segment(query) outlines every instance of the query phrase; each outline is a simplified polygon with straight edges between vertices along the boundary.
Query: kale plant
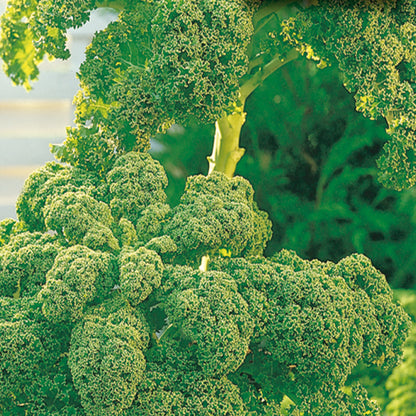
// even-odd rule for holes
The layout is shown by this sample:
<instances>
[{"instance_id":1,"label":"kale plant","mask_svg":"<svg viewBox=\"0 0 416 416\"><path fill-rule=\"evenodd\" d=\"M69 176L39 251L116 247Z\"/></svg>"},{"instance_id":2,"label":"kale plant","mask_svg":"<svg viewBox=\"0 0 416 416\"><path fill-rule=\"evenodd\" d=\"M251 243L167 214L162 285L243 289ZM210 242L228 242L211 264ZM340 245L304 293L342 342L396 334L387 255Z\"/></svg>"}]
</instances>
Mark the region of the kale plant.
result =
<instances>
[{"instance_id":1,"label":"kale plant","mask_svg":"<svg viewBox=\"0 0 416 416\"><path fill-rule=\"evenodd\" d=\"M416 4L410 1L382 2L335 0L312 5L305 2L229 0L177 0L89 1L11 0L2 19L1 52L5 70L14 82L29 87L44 56L67 59L66 30L86 23L93 8L111 7L119 11L118 19L94 37L79 72L81 89L76 98L76 127L68 129L67 141L51 150L62 163L49 163L30 175L17 202L18 221L8 219L0 222L0 342L1 412L5 415L189 415L379 415L379 408L359 383L347 388L349 376L358 365L392 368L400 361L401 349L410 328L410 319L394 298L383 274L362 254L353 254L337 262L306 261L287 249L265 258L264 250L272 235L269 216L256 205L252 184L233 173L244 152L238 142L246 117L245 100L269 75L304 53L322 66L335 63L343 71L347 88L356 95L357 108L369 117L385 117L391 136L379 161L382 181L401 189L416 183L414 131L414 56L409 52L414 42ZM215 123L214 144L207 175L190 176L177 206L166 204L167 177L163 166L149 155L150 139L173 125L199 121Z\"/></svg>"},{"instance_id":2,"label":"kale plant","mask_svg":"<svg viewBox=\"0 0 416 416\"><path fill-rule=\"evenodd\" d=\"M416 266L416 217L414 213L416 202L416 187L400 191L386 188L377 181L376 157L388 137L383 120L374 121L363 117L354 110L353 99L340 82L340 71L333 66L319 69L312 60L296 59L271 76L247 99L245 110L249 115L242 129L240 143L247 151L236 167L236 174L248 179L256 191L254 200L268 213L273 225L273 235L264 252L269 256L283 248L295 250L301 257L309 259L319 258L336 262L353 252L364 253L386 277L393 288L414 288L416 283L414 271ZM169 204L176 205L187 177L204 171L206 162L201 156L210 152L210 138L213 134L215 126L208 124L195 124L171 128L166 134L158 134L155 139L163 145L151 152L165 167L169 182L167 192ZM187 145L192 140L193 146Z\"/></svg>"}]
</instances>

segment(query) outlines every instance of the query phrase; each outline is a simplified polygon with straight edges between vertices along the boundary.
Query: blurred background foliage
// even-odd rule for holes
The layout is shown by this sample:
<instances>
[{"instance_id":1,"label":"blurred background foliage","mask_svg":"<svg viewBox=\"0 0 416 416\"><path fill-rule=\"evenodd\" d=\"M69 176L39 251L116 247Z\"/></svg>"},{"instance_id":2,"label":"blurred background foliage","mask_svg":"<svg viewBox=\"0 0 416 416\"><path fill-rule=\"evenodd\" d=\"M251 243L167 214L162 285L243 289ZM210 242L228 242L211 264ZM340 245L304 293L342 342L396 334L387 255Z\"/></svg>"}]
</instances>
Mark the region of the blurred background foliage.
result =
<instances>
[{"instance_id":1,"label":"blurred background foliage","mask_svg":"<svg viewBox=\"0 0 416 416\"><path fill-rule=\"evenodd\" d=\"M368 120L355 111L353 99L341 84L339 72L333 67L318 69L314 63L301 58L289 63L266 80L249 98L246 104L247 120L242 132L241 145L247 152L237 166L236 174L248 178L256 191L255 197L261 209L268 211L273 224L274 234L265 254L271 255L282 248L293 249L304 258L336 261L354 252L362 253L371 258L375 266L384 272L392 288L415 288L416 284L416 188L401 192L385 189L377 180L376 159L387 137L385 122ZM208 166L206 158L211 152L214 125L196 125L185 128L176 125L165 134L155 137L159 144L153 154L164 165L169 177L169 203L176 204L184 187L186 176L207 172Z\"/></svg>"}]
</instances>

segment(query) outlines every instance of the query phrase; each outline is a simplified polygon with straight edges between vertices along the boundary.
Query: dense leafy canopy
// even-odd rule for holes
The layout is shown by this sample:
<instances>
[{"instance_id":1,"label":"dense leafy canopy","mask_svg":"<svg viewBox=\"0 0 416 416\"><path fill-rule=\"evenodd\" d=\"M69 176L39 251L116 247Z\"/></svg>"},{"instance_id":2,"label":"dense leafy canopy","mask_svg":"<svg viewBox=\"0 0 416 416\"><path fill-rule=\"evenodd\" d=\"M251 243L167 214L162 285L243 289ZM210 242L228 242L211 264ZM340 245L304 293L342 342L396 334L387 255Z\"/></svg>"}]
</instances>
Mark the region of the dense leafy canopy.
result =
<instances>
[{"instance_id":1,"label":"dense leafy canopy","mask_svg":"<svg viewBox=\"0 0 416 416\"><path fill-rule=\"evenodd\" d=\"M254 204L252 187L240 177L230 179L219 173L190 178L179 205L172 209L154 198L155 183L163 186L165 178L162 167L147 154L129 153L118 160L147 160L136 165L136 177L145 179L138 188L128 174L115 175L116 167L105 176L108 194L93 194L96 190L73 192L70 185L80 168L68 168L66 191L46 184L63 173L59 169L40 187L36 178L45 172L43 167L28 179L23 194L37 201L47 188L52 193L43 200L44 221L37 226L46 232L10 228L7 244L0 248L2 302L9 304L10 313L1 320L5 350L9 347L9 353L1 355L3 366L11 362L13 351L20 356L7 371L8 380L1 405L6 414L16 408L58 411L45 387L55 373L50 368L60 362L60 351L69 351L67 364L70 372L62 374L59 389L77 390L73 405L89 416L103 413L160 415L170 413L192 415L206 414L224 408L229 414L242 415L252 410L262 414L275 410L285 394L306 414L355 414L360 407L374 408L362 388L355 387L357 396L342 395L339 391L358 362L392 368L397 362L409 323L404 310L392 301L392 293L383 275L363 255L353 255L335 264L302 260L292 251L282 251L268 260L261 256L264 242L270 232L268 220ZM37 381L43 386L38 393L26 389L33 371L19 378L22 361L44 369L47 375ZM113 198L123 202L119 189L126 189L126 198L144 202L128 220L131 209L118 210L118 221L111 215ZM143 241L142 217L146 217L153 206L155 213L163 207L164 215L152 215L152 222L160 222ZM209 271L197 269L199 256L210 254ZM157 241L171 241L164 250L154 251ZM44 348L34 354L35 342L41 342ZM37 339L47 335L50 347ZM56 336L62 329L72 338ZM23 341L15 346L11 340L17 337ZM29 391L34 397L30 398L20 399ZM194 213L193 205L202 205ZM186 241L194 243L195 247L188 247ZM23 311L12 313L15 307ZM215 243L216 234L222 237Z\"/></svg>"},{"instance_id":2,"label":"dense leafy canopy","mask_svg":"<svg viewBox=\"0 0 416 416\"><path fill-rule=\"evenodd\" d=\"M379 415L379 410L360 383L347 390L347 379L358 365L374 365L391 370L400 360L400 350L410 328L409 317L394 299L385 278L364 255L352 255L336 263L304 260L286 249L267 259L262 254L271 236L271 222L254 201L254 190L247 180L217 172L189 177L178 205L171 207L166 201L167 176L162 166L147 153L150 138L175 123L222 121L222 127L233 131L232 115L244 121L243 107L247 96L273 71L295 57L293 47L322 63L338 62L350 83L362 77L362 84L346 84L357 93L365 115L386 117L397 148L397 132L412 128L413 118L402 118L401 98L410 93L413 61L405 55L403 30L412 35L411 19L398 26L397 9L411 3L380 5L334 1L304 9L281 25L279 2L234 0L139 0L128 2L83 1L11 0L2 21L1 48L7 74L16 82L29 86L44 55L67 59L66 30L86 23L93 8L110 5L120 11L118 19L94 37L79 72L81 90L77 97L77 128L69 129L67 141L53 150L66 165L50 163L31 174L17 203L18 221L4 220L0 225L0 360L1 376L0 409L3 415L188 415L272 415L334 416ZM410 140L395 159L391 157L384 172L398 189L414 182ZM408 78L397 81L386 41L391 38L397 42L396 58L408 64ZM361 62L347 46L367 48L374 41L376 54ZM373 78L374 72L393 76L395 83ZM383 25L374 24L388 11L389 20ZM377 70L370 61L377 58ZM336 53L340 44L344 54Z\"/></svg>"},{"instance_id":3,"label":"dense leafy canopy","mask_svg":"<svg viewBox=\"0 0 416 416\"><path fill-rule=\"evenodd\" d=\"M29 87L38 74L37 66L45 55L65 59L70 55L66 45L66 33L69 28L80 26L88 20L92 9L109 6L121 11L117 20L95 35L79 72L81 88L77 98L77 127L69 130L65 146L56 146L54 151L61 160L90 169L107 169L116 155L133 149L148 150L150 137L176 123L187 123L194 121L212 122L233 109L241 94L261 82L263 73L268 71L275 61L284 61L293 47L317 62L320 67L333 64L339 66L347 89L354 94L357 110L372 119L382 117L386 120L390 137L379 160L380 180L389 187L404 189L416 183L415 128L415 32L415 5L413 0L366 1L334 0L299 6L301 11L287 20L272 12L280 10L279 2L205 0L197 2L188 0L82 1L12 0L2 20L1 49L6 72L15 82Z\"/></svg>"},{"instance_id":4,"label":"dense leafy canopy","mask_svg":"<svg viewBox=\"0 0 416 416\"><path fill-rule=\"evenodd\" d=\"M253 32L252 16L256 8L256 2L212 0L193 1L189 0L163 0L147 1L139 0L126 3L117 20L95 36L86 53L86 58L79 71L81 86L77 99L77 128L69 130L66 145L62 148L56 148L57 155L64 161L92 169L106 167L114 156L114 150L118 153L135 149L144 150L149 149L149 138L157 132L166 130L173 122L187 122L191 120L215 121L238 98L239 80L247 71L248 58L245 52ZM27 84L38 75L37 65L44 55L65 59L70 55L65 43L67 28L80 26L87 21L91 10L100 6L101 1L43 1L33 0L27 9L18 1L11 1L3 19L2 54L8 75L17 83ZM16 43L16 37L23 40Z\"/></svg>"}]
</instances>

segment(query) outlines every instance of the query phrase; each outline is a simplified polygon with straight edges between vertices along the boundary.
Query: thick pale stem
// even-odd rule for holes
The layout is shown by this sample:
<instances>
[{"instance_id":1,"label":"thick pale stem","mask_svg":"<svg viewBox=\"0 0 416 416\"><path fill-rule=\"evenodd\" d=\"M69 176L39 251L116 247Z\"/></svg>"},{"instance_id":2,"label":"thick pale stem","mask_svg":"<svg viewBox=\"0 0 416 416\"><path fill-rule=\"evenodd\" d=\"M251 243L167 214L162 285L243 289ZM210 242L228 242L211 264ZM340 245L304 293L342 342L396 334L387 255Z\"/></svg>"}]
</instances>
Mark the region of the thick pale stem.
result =
<instances>
[{"instance_id":1,"label":"thick pale stem","mask_svg":"<svg viewBox=\"0 0 416 416\"><path fill-rule=\"evenodd\" d=\"M262 82L276 70L299 55L295 50L287 55L286 59L282 59L277 56L240 87L239 107L236 107L233 113L225 116L216 121L216 126L212 155L208 157L209 167L208 175L215 171L223 173L230 178L233 177L237 164L244 154L245 149L239 147L241 129L245 122L246 118L246 114L244 111L244 107L246 99ZM208 271L209 256L207 255L202 257L199 269L202 271Z\"/></svg>"},{"instance_id":2,"label":"thick pale stem","mask_svg":"<svg viewBox=\"0 0 416 416\"><path fill-rule=\"evenodd\" d=\"M240 88L240 94L242 100L246 100L251 93L260 85L264 82L264 80L277 70L289 62L297 58L299 54L297 50L293 49L287 55L283 60L280 55L276 55L273 59L257 72L246 81Z\"/></svg>"},{"instance_id":3,"label":"thick pale stem","mask_svg":"<svg viewBox=\"0 0 416 416\"><path fill-rule=\"evenodd\" d=\"M246 118L246 114L244 111L244 105L247 98L264 80L279 68L297 57L299 53L295 50L291 50L285 59L281 59L280 56L277 56L243 84L240 88L240 95L239 102L240 106L236 108L234 112L217 120L212 155L208 157L209 165L209 175L214 171L221 172L231 178L234 174L238 162L244 154L245 150L239 147L241 129L245 122Z\"/></svg>"},{"instance_id":4,"label":"thick pale stem","mask_svg":"<svg viewBox=\"0 0 416 416\"><path fill-rule=\"evenodd\" d=\"M241 129L246 119L246 114L244 111L244 103L231 114L223 117L216 122L216 128L212 155L207 158L209 162L209 170L208 175L214 171L221 172L231 178L233 177L237 164L243 155L245 151L244 149L239 147L239 142ZM204 272L208 270L209 256L207 255L202 257L199 270Z\"/></svg>"},{"instance_id":5,"label":"thick pale stem","mask_svg":"<svg viewBox=\"0 0 416 416\"><path fill-rule=\"evenodd\" d=\"M208 270L208 264L210 259L208 255L206 255L202 257L201 262L199 269L200 271L205 272Z\"/></svg>"},{"instance_id":6,"label":"thick pale stem","mask_svg":"<svg viewBox=\"0 0 416 416\"><path fill-rule=\"evenodd\" d=\"M246 114L243 110L243 105L231 114L223 117L216 122L216 128L212 155L208 157L209 165L209 170L208 174L210 174L214 171L221 172L231 178L234 174L238 162L244 154L245 150L239 147L239 142L241 129L246 119Z\"/></svg>"}]
</instances>

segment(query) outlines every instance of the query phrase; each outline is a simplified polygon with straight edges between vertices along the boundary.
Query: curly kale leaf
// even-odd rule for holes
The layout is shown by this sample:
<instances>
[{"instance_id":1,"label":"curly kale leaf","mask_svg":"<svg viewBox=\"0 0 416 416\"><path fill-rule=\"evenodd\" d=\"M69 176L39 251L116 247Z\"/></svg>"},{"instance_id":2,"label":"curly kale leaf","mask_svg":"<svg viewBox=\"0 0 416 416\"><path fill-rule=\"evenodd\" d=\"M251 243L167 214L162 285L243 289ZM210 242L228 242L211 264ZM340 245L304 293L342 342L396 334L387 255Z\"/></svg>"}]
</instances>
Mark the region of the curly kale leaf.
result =
<instances>
[{"instance_id":1,"label":"curly kale leaf","mask_svg":"<svg viewBox=\"0 0 416 416\"><path fill-rule=\"evenodd\" d=\"M42 210L45 205L47 199L52 193L49 185L50 179L55 178L55 176L64 170L63 166L54 162L50 162L33 172L26 180L22 191L17 200L16 209L19 219L27 224L31 230L38 231L42 231L45 229L44 218Z\"/></svg>"},{"instance_id":2,"label":"curly kale leaf","mask_svg":"<svg viewBox=\"0 0 416 416\"><path fill-rule=\"evenodd\" d=\"M83 192L67 192L63 195L59 195L49 201L44 210L45 220L45 224L48 229L55 231L71 244L82 244L94 249L113 250L117 250L119 246L118 242L110 228L114 221L111 215L109 207L104 203L96 200Z\"/></svg>"},{"instance_id":3,"label":"curly kale leaf","mask_svg":"<svg viewBox=\"0 0 416 416\"><path fill-rule=\"evenodd\" d=\"M56 237L45 234L24 232L13 237L8 244L0 248L0 295L10 297L15 296L22 296L29 297L35 295L46 281L46 274L52 268L55 259L62 247L57 241Z\"/></svg>"},{"instance_id":4,"label":"curly kale leaf","mask_svg":"<svg viewBox=\"0 0 416 416\"><path fill-rule=\"evenodd\" d=\"M58 323L67 321L73 322L81 318L87 305L96 299L102 299L109 296L115 282L114 270L111 255L100 252L96 252L84 246L76 245L60 252L56 258L53 266L46 276L46 283L38 295L39 301L43 303L42 310L46 318L51 322Z\"/></svg>"},{"instance_id":5,"label":"curly kale leaf","mask_svg":"<svg viewBox=\"0 0 416 416\"><path fill-rule=\"evenodd\" d=\"M28 298L13 299L7 298L0 298L0 382L2 387L0 391L0 405L1 413L5 415L19 415L25 413L38 416L46 414L56 416L73 414L79 416L83 414L77 394L73 387L67 367L65 353L69 349L70 328L64 326L56 327L47 322L42 315L38 302Z\"/></svg>"},{"instance_id":6,"label":"curly kale leaf","mask_svg":"<svg viewBox=\"0 0 416 416\"><path fill-rule=\"evenodd\" d=\"M73 164L92 162L105 165L105 160L132 150L146 151L149 147L149 139L157 133L166 131L173 123L188 123L195 120L211 122L221 117L238 98L240 78L247 72L248 62L246 51L253 32L252 18L255 6L241 0L228 1L218 0L157 0L150 2L130 2L120 14L118 19L96 35L87 50L85 62L81 66L79 73L81 88L76 100L77 110L77 128L69 130L69 136L63 147L56 148L56 154L63 161Z\"/></svg>"},{"instance_id":7,"label":"curly kale leaf","mask_svg":"<svg viewBox=\"0 0 416 416\"><path fill-rule=\"evenodd\" d=\"M402 344L409 330L409 320L403 309L394 303L383 275L373 268L370 262L363 256L351 256L336 264L302 260L292 252L282 250L272 261L259 258L250 260L240 259L214 259L210 264L213 269L226 272L235 279L239 291L248 304L250 313L255 319L254 335L250 347L251 353L239 369L239 375L249 374L261 387L266 397L274 398L277 390L289 396L304 409L317 403L324 403L327 399L338 395L352 369L360 362L387 367L395 364L401 355L398 346ZM341 399L345 406L350 398Z\"/></svg>"},{"instance_id":8,"label":"curly kale leaf","mask_svg":"<svg viewBox=\"0 0 416 416\"><path fill-rule=\"evenodd\" d=\"M44 208L48 201L55 197L69 191L73 192L82 191L98 199L102 198L106 191L103 182L93 173L87 172L82 169L65 167L55 162L48 162L46 165L33 172L25 182L24 187L17 201L16 208L19 219L26 224L33 231L46 231Z\"/></svg>"},{"instance_id":9,"label":"curly kale leaf","mask_svg":"<svg viewBox=\"0 0 416 416\"><path fill-rule=\"evenodd\" d=\"M370 260L362 255L352 255L337 263L332 273L341 276L358 296L355 309L362 316L360 325L364 343L363 358L365 362L374 364L387 369L392 368L398 364L403 343L406 339L410 325L408 318L401 306L393 302L393 293L388 284L384 275L373 267Z\"/></svg>"},{"instance_id":10,"label":"curly kale leaf","mask_svg":"<svg viewBox=\"0 0 416 416\"><path fill-rule=\"evenodd\" d=\"M63 166L53 162L47 164L33 173L26 181L23 190L18 199L17 210L21 223L14 228L15 233L25 226L34 231L52 230L59 234L67 244L82 244L94 249L109 250L118 250L120 245L132 246L138 242L138 238L144 243L160 235L162 223L169 210L168 206L164 204L166 198L165 189L167 185L167 178L163 167L147 153L130 152L117 159L110 171L100 175L80 167ZM137 223L138 236L135 229ZM14 226L10 224L7 229ZM7 233L12 232L11 228Z\"/></svg>"},{"instance_id":11,"label":"curly kale leaf","mask_svg":"<svg viewBox=\"0 0 416 416\"><path fill-rule=\"evenodd\" d=\"M153 204L164 203L166 199L166 195L164 191L167 185L167 178L163 167L147 153L129 152L118 159L111 170L107 174L107 181L109 188L110 199L109 204L111 208L112 215L116 218L123 217L136 224L141 215L141 211Z\"/></svg>"},{"instance_id":12,"label":"curly kale leaf","mask_svg":"<svg viewBox=\"0 0 416 416\"><path fill-rule=\"evenodd\" d=\"M131 248L121 252L119 259L120 281L120 290L123 296L134 306L144 301L152 292L152 291L160 286L164 266L160 258L156 252L140 246L139 250L133 251Z\"/></svg>"},{"instance_id":13,"label":"curly kale leaf","mask_svg":"<svg viewBox=\"0 0 416 416\"><path fill-rule=\"evenodd\" d=\"M249 182L240 177L229 178L219 172L214 172L207 177L201 175L188 178L187 184L179 205L172 210L165 222L163 232L170 236L178 248L178 261L197 262L204 255L219 255L221 249L233 256L240 255L261 254L267 242L271 237L271 224L266 214L258 209L253 199L253 190ZM181 258L182 254L186 252L186 258Z\"/></svg>"},{"instance_id":14,"label":"curly kale leaf","mask_svg":"<svg viewBox=\"0 0 416 416\"><path fill-rule=\"evenodd\" d=\"M21 0L12 0L7 2L7 9L1 20L0 54L7 74L16 84L23 84L27 89L31 89L31 82L37 79L39 73L38 66L43 59L45 55L56 58L67 59L71 55L66 47L67 41L66 33L69 28L77 28L89 20L90 11L98 7L101 1L89 0L31 0L27 1Z\"/></svg>"},{"instance_id":15,"label":"curly kale leaf","mask_svg":"<svg viewBox=\"0 0 416 416\"><path fill-rule=\"evenodd\" d=\"M352 387L350 395L340 391L334 392L329 390L323 391L309 397L307 401L298 406L291 407L291 412L286 414L295 416L301 414L305 416L351 416L364 415L381 416L380 409L376 403L368 398L368 393L361 385L357 384Z\"/></svg>"},{"instance_id":16,"label":"curly kale leaf","mask_svg":"<svg viewBox=\"0 0 416 416\"><path fill-rule=\"evenodd\" d=\"M142 381L146 364L142 350L148 345L148 329L143 317L122 300L118 299L113 299L91 310L74 329L71 338L71 346L69 352L69 364L75 386L79 392L82 404L87 415L108 414L115 415L124 414L123 410L131 406L137 391L138 385Z\"/></svg>"},{"instance_id":17,"label":"curly kale leaf","mask_svg":"<svg viewBox=\"0 0 416 416\"><path fill-rule=\"evenodd\" d=\"M162 232L163 227L163 223L167 216L170 211L170 206L166 204L160 203L155 203L145 208L141 213L136 225L137 236L139 240L147 243L154 238L159 236Z\"/></svg>"},{"instance_id":18,"label":"curly kale leaf","mask_svg":"<svg viewBox=\"0 0 416 416\"><path fill-rule=\"evenodd\" d=\"M286 385L286 394L301 398L309 396L322 388L325 384L330 383L336 392L339 385L343 383L351 370L358 362L362 348L362 339L354 336L354 328L356 317L350 312L354 305L353 295L342 278L330 278L319 270L297 271L281 268L273 272L273 265L254 264L238 259L229 261L229 267L237 267L236 271L227 271L234 276L239 276L242 285L247 284L248 288L241 287L240 291L249 304L256 308L257 322L254 335L255 343L250 348L253 352L253 362L258 362L258 366L264 366L265 373L278 380L278 384L282 386ZM255 377L262 377L262 371L254 367L256 372ZM258 278L250 285L250 277L255 274ZM271 365L274 371L265 371ZM261 282L263 274L266 280Z\"/></svg>"},{"instance_id":19,"label":"curly kale leaf","mask_svg":"<svg viewBox=\"0 0 416 416\"><path fill-rule=\"evenodd\" d=\"M187 267L178 266L167 269L164 285L162 289L165 293L163 302L169 324L180 330L187 343L190 356L194 355L201 371L205 376L216 377L224 375L238 368L245 359L253 329L253 323L248 311L248 305L237 291L237 287L232 277L220 272L199 272Z\"/></svg>"},{"instance_id":20,"label":"curly kale leaf","mask_svg":"<svg viewBox=\"0 0 416 416\"><path fill-rule=\"evenodd\" d=\"M174 116L176 122L183 123L191 119L207 122L211 122L219 118L227 106L238 98L239 80L247 71L248 59L246 55L246 49L253 33L252 18L253 9L245 1L237 0L225 2L220 0L202 0L197 3L191 0L176 0L174 1L162 1L153 20L153 36L159 52L154 58L151 69L156 84L155 94L160 95L160 101Z\"/></svg>"},{"instance_id":21,"label":"curly kale leaf","mask_svg":"<svg viewBox=\"0 0 416 416\"><path fill-rule=\"evenodd\" d=\"M36 48L34 42L40 37L35 27L30 27L28 23L32 16L37 16L39 13L37 9L39 1L35 0L24 2L20 0L9 1L7 9L1 20L1 34L0 43L1 57L4 63L5 72L12 80L15 84L22 84L28 89L30 89L30 81L37 79L39 72L37 65L43 60L45 52Z\"/></svg>"},{"instance_id":22,"label":"curly kale leaf","mask_svg":"<svg viewBox=\"0 0 416 416\"><path fill-rule=\"evenodd\" d=\"M415 6L412 0L375 2L364 0L357 1L347 0L330 0L310 7L285 23L283 30L287 40L309 58L320 61L320 67L333 62L338 65L344 76L344 84L349 91L354 94L357 110L373 119L380 117L386 118L391 139L385 146L384 151L378 162L382 171L379 177L385 185L397 189L408 188L416 183L416 149L415 74L416 62L413 51L416 45Z\"/></svg>"},{"instance_id":23,"label":"curly kale leaf","mask_svg":"<svg viewBox=\"0 0 416 416\"><path fill-rule=\"evenodd\" d=\"M0 248L5 245L9 243L11 238L14 236L27 231L27 226L23 222L15 220L11 218L6 218L0 222Z\"/></svg>"},{"instance_id":24,"label":"curly kale leaf","mask_svg":"<svg viewBox=\"0 0 416 416\"><path fill-rule=\"evenodd\" d=\"M233 416L239 416L247 414L245 405L240 393L239 388L225 377L217 378L207 378L200 374L193 372L189 362L184 361L185 357L180 348L170 347L165 344L150 353L146 353L147 369L143 382L139 386L136 398L131 408L126 412L126 416L138 416L145 415L160 416L164 415L187 416L209 416L213 414L221 414Z\"/></svg>"}]
</instances>

